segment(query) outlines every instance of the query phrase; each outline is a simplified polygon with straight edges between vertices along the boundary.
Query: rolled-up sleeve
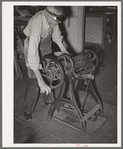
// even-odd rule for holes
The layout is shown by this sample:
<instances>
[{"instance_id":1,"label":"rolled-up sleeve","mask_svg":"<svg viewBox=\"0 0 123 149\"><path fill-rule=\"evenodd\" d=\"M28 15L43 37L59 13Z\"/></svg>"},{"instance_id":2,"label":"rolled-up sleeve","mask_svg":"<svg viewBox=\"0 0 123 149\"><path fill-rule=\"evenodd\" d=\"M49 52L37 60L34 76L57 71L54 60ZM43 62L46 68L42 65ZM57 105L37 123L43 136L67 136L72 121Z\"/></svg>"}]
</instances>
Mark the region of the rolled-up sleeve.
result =
<instances>
[{"instance_id":1,"label":"rolled-up sleeve","mask_svg":"<svg viewBox=\"0 0 123 149\"><path fill-rule=\"evenodd\" d=\"M38 49L40 41L40 39L42 31L42 22L40 17L39 15L36 19L35 17L31 23L31 25L29 39L28 51L26 59L27 61L26 60L26 65L32 69L40 69L41 65L40 67L41 64L39 63L40 61L39 53Z\"/></svg>"},{"instance_id":2,"label":"rolled-up sleeve","mask_svg":"<svg viewBox=\"0 0 123 149\"><path fill-rule=\"evenodd\" d=\"M62 42L63 36L62 37L61 32L58 25L54 25L53 30L52 39L54 42L58 44Z\"/></svg>"}]
</instances>

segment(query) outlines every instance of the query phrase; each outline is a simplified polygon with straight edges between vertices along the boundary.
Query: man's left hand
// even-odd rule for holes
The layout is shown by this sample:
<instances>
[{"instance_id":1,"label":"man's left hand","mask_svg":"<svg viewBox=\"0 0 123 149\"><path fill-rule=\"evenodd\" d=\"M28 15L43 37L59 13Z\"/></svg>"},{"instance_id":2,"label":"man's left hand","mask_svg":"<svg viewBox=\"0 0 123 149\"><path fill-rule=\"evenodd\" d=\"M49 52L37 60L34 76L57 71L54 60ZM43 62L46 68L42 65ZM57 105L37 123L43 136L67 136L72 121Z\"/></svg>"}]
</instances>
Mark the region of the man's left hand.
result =
<instances>
[{"instance_id":1,"label":"man's left hand","mask_svg":"<svg viewBox=\"0 0 123 149\"><path fill-rule=\"evenodd\" d=\"M56 56L60 56L62 54L66 54L64 53L69 54L66 50L65 52L60 52L58 51L59 52L54 52L55 57Z\"/></svg>"}]
</instances>

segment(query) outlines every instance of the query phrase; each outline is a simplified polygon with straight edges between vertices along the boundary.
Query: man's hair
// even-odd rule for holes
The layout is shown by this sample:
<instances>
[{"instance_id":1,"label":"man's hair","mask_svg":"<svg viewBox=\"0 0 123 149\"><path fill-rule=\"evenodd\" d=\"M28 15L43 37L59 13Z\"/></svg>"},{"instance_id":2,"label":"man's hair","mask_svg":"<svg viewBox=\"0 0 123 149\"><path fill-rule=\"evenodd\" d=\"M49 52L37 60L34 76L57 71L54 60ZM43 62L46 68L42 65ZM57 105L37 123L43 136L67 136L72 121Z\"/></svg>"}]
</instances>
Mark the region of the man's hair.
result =
<instances>
[{"instance_id":1,"label":"man's hair","mask_svg":"<svg viewBox=\"0 0 123 149\"><path fill-rule=\"evenodd\" d=\"M59 6L47 6L46 9L50 14L56 16L60 16L65 15L63 8Z\"/></svg>"},{"instance_id":2,"label":"man's hair","mask_svg":"<svg viewBox=\"0 0 123 149\"><path fill-rule=\"evenodd\" d=\"M61 7L59 6L47 6L46 9L46 11L52 15L52 16L57 17L58 20L60 21L64 21L66 18L65 12L64 11L61 5Z\"/></svg>"}]
</instances>

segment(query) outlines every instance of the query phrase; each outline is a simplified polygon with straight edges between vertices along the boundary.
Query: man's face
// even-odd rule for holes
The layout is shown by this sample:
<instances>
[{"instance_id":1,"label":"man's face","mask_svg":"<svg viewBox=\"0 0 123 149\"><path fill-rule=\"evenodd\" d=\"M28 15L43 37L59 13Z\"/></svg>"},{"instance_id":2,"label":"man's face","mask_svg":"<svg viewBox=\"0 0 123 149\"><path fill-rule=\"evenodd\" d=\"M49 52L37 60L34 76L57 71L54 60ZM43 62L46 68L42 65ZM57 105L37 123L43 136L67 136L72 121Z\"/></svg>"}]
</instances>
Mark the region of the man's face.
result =
<instances>
[{"instance_id":1,"label":"man's face","mask_svg":"<svg viewBox=\"0 0 123 149\"><path fill-rule=\"evenodd\" d=\"M55 19L55 18L50 15L49 14L49 18L48 23L51 25L58 25L60 23L56 20Z\"/></svg>"}]
</instances>

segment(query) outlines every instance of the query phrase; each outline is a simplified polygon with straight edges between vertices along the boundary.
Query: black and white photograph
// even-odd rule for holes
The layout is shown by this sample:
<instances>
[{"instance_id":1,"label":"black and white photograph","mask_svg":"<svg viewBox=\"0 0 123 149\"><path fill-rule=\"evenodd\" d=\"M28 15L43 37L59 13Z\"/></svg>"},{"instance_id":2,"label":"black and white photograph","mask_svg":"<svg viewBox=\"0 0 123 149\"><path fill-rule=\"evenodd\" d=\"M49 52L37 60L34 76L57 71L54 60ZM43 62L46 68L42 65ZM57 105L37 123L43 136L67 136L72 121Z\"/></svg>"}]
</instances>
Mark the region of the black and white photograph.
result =
<instances>
[{"instance_id":1,"label":"black and white photograph","mask_svg":"<svg viewBox=\"0 0 123 149\"><path fill-rule=\"evenodd\" d=\"M3 126L3 147L121 147L121 25L121 2L110 1L84 2L66 2L68 1L60 2L41 1L36 2L30 1L18 1L13 2L2 2L2 38L3 78L2 120Z\"/></svg>"}]
</instances>

